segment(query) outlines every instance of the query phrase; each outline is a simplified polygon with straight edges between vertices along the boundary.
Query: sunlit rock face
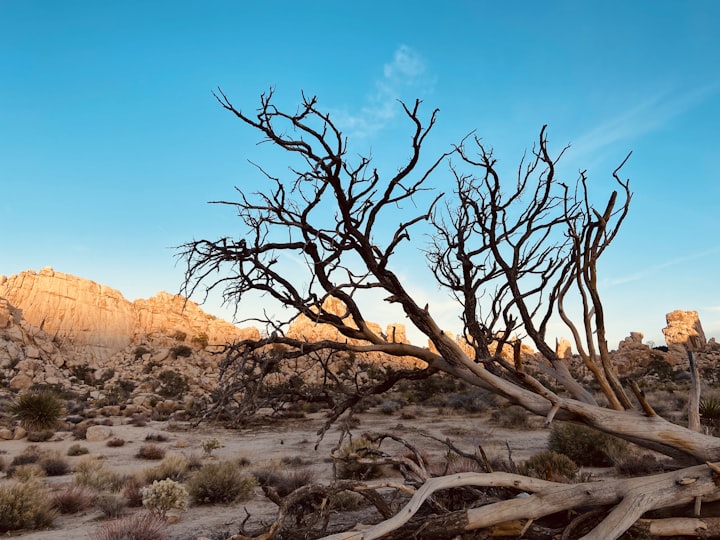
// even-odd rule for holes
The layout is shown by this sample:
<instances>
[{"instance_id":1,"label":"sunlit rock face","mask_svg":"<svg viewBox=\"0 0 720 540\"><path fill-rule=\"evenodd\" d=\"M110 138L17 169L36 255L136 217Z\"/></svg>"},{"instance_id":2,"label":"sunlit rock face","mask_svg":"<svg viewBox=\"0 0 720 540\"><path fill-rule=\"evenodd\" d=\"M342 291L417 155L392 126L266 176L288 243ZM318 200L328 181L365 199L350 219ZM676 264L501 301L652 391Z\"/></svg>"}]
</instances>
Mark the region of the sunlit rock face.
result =
<instances>
[{"instance_id":1,"label":"sunlit rock face","mask_svg":"<svg viewBox=\"0 0 720 540\"><path fill-rule=\"evenodd\" d=\"M128 345L133 335L135 316L132 305L117 290L86 280L46 268L38 272L28 271L9 277L0 287L0 295L16 308L21 310L23 318L31 324L43 330L56 339L83 345L91 345L101 349L118 350Z\"/></svg>"},{"instance_id":2,"label":"sunlit rock face","mask_svg":"<svg viewBox=\"0 0 720 540\"><path fill-rule=\"evenodd\" d=\"M168 335L184 333L189 340L196 336L206 336L209 343L224 343L258 335L257 329L241 329L234 325L205 313L196 304L181 297L163 292L147 300L127 301L119 291L93 281L45 268L38 272L28 271L0 279L0 297L19 311L21 317L31 325L45 332L56 342L69 346L89 347L91 355L96 357L112 355L145 336L157 333ZM0 315L0 328L5 318Z\"/></svg>"},{"instance_id":3,"label":"sunlit rock face","mask_svg":"<svg viewBox=\"0 0 720 540\"><path fill-rule=\"evenodd\" d=\"M672 352L683 354L686 350L695 351L700 351L706 348L707 342L697 311L676 310L666 314L666 319L667 325L663 330L667 346Z\"/></svg>"},{"instance_id":4,"label":"sunlit rock face","mask_svg":"<svg viewBox=\"0 0 720 540\"><path fill-rule=\"evenodd\" d=\"M0 275L0 376L11 390L25 390L36 384L58 385L67 388L72 387L81 392L96 392L119 381L140 381L169 369L180 372L187 378L190 394L206 394L215 388L218 382L220 355L216 354L224 344L244 339L258 339L261 335L255 327L241 328L205 313L198 305L179 296L161 293L149 299L129 302L116 289L47 268L38 272L28 271L8 277ZM179 347L185 348L182 357L175 352Z\"/></svg>"}]
</instances>

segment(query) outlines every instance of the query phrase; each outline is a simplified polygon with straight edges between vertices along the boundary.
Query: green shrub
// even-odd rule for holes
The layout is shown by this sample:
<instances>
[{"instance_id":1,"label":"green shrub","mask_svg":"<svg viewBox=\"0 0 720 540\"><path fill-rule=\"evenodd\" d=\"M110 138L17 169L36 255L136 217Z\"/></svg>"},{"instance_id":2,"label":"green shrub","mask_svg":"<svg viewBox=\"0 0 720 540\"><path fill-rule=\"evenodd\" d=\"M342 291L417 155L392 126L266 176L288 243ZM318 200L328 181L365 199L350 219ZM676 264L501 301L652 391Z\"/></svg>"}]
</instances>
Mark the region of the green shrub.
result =
<instances>
[{"instance_id":1,"label":"green shrub","mask_svg":"<svg viewBox=\"0 0 720 540\"><path fill-rule=\"evenodd\" d=\"M519 472L524 475L537 478L559 482L568 482L574 478L579 467L568 456L550 450L546 450L536 454L520 465Z\"/></svg>"},{"instance_id":2,"label":"green shrub","mask_svg":"<svg viewBox=\"0 0 720 540\"><path fill-rule=\"evenodd\" d=\"M0 483L0 532L5 532L23 529L30 529L46 527L52 524L55 514L51 508L50 501L41 482L37 480L32 480L25 482L6 482Z\"/></svg>"},{"instance_id":3,"label":"green shrub","mask_svg":"<svg viewBox=\"0 0 720 540\"><path fill-rule=\"evenodd\" d=\"M628 443L622 440L586 426L572 423L554 422L551 430L547 449L566 455L577 464L583 466L592 466L601 467L612 466L628 453L629 449Z\"/></svg>"},{"instance_id":4,"label":"green shrub","mask_svg":"<svg viewBox=\"0 0 720 540\"><path fill-rule=\"evenodd\" d=\"M178 345L170 349L170 354L173 359L177 359L179 357L187 357L191 356L192 352L192 347L185 345Z\"/></svg>"},{"instance_id":5,"label":"green shrub","mask_svg":"<svg viewBox=\"0 0 720 540\"><path fill-rule=\"evenodd\" d=\"M53 393L46 391L28 391L17 397L9 406L8 411L18 419L23 427L28 431L39 431L56 428L63 413L63 407L59 398Z\"/></svg>"},{"instance_id":6,"label":"green shrub","mask_svg":"<svg viewBox=\"0 0 720 540\"><path fill-rule=\"evenodd\" d=\"M720 423L720 398L716 396L708 396L700 399L699 404L698 411L700 415L702 424L712 427L717 427Z\"/></svg>"},{"instance_id":7,"label":"green shrub","mask_svg":"<svg viewBox=\"0 0 720 540\"><path fill-rule=\"evenodd\" d=\"M96 406L115 405L120 405L128 400L136 386L134 382L126 380L120 380L110 385L103 389L104 394L104 398L96 403Z\"/></svg>"},{"instance_id":8,"label":"green shrub","mask_svg":"<svg viewBox=\"0 0 720 540\"><path fill-rule=\"evenodd\" d=\"M189 493L195 503L200 504L230 503L235 501L248 499L252 495L256 482L253 476L242 474L239 467L236 463L228 461L206 464L191 477L187 484Z\"/></svg>"},{"instance_id":9,"label":"green shrub","mask_svg":"<svg viewBox=\"0 0 720 540\"><path fill-rule=\"evenodd\" d=\"M101 526L97 529L92 537L92 540L168 540L167 529L168 525L166 521L160 517L152 513L140 513Z\"/></svg>"},{"instance_id":10,"label":"green shrub","mask_svg":"<svg viewBox=\"0 0 720 540\"><path fill-rule=\"evenodd\" d=\"M189 389L189 387L185 377L181 374L172 370L165 370L158 375L158 379L161 384L157 392L163 397L169 399L176 399L183 396ZM179 354L178 352L177 356L189 356L189 354Z\"/></svg>"}]
</instances>

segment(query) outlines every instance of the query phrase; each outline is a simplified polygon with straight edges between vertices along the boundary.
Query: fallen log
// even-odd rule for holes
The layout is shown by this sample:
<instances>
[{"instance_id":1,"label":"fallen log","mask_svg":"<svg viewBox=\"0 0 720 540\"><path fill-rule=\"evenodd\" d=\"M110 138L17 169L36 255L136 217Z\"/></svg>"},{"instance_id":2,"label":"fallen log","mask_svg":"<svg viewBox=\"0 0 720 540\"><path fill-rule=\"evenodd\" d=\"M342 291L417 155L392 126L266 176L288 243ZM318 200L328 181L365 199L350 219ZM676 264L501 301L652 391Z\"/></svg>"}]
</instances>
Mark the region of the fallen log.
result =
<instances>
[{"instance_id":1,"label":"fallen log","mask_svg":"<svg viewBox=\"0 0 720 540\"><path fill-rule=\"evenodd\" d=\"M519 520L534 520L558 512L571 509L615 505L601 522L581 539L586 540L611 540L619 537L649 511L693 502L698 498L706 502L720 499L720 489L716 483L719 479L713 463L650 476L571 484L562 484L504 472L484 473L462 473L428 479L396 515L364 530L343 532L326 536L323 540L371 540L380 538L408 522L432 494L440 490L461 487L494 487L515 488L528 495L454 513L455 523L465 531L487 528L503 523Z\"/></svg>"}]
</instances>

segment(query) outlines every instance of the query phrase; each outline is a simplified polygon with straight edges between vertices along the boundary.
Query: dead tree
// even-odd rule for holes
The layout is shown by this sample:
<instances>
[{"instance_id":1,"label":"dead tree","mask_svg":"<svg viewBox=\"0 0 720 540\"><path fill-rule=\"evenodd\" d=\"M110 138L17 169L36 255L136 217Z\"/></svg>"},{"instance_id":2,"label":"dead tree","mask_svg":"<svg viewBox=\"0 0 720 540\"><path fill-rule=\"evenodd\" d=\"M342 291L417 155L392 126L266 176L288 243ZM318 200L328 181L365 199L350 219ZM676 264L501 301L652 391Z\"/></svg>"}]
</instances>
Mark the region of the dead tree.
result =
<instances>
[{"instance_id":1,"label":"dead tree","mask_svg":"<svg viewBox=\"0 0 720 540\"><path fill-rule=\"evenodd\" d=\"M578 422L690 463L720 460L720 440L659 418L639 393L640 408L629 399L610 362L605 334L605 316L597 285L597 261L618 233L632 200L628 182L619 176L627 157L613 173L611 194L599 205L591 200L585 171L573 183L557 178L556 166L566 149L552 155L544 126L534 147L522 160L511 183L502 180L493 151L472 135L429 162L420 153L437 119L437 109L422 120L419 100L410 106L400 103L410 124L409 155L389 177L374 167L369 156L350 157L348 142L330 116L317 108L317 99L304 96L296 112L283 112L274 105L272 92L263 95L254 115L237 110L223 92L217 91L218 103L284 153L291 167L281 178L258 165L268 187L254 194L239 189L238 201L215 201L234 208L245 227L242 237L192 241L182 246L181 255L187 262L184 291L188 296L220 288L227 302L236 305L250 292L263 294L289 309L288 321L266 321L273 333L263 341L237 343L235 351L253 351L280 344L288 357L323 350L414 357L428 367L418 369L424 376L439 371L485 389L546 418ZM429 266L438 283L456 297L462 313L463 337L474 349L472 356L433 319L432 308L413 298L394 269L398 251L410 247L410 235L421 235L430 228L433 237L426 250ZM646 508L639 501L652 500L654 507L671 504L667 494L715 500L720 494L708 468L687 469L695 481L692 489L670 477L656 484L650 477L610 488L591 484L575 489L583 506L618 504L617 508ZM362 313L363 298L378 291L402 309L409 322L428 338L432 348L396 342L373 330ZM558 313L570 329L579 352L610 404L604 408L573 378L567 366L546 340L547 324ZM504 345L515 343L518 335L526 336L547 361L546 370L566 392L557 393L532 376L519 362L506 362L498 352ZM285 336L284 324L300 314L337 329L342 339L311 343ZM617 538L640 514L618 519L613 511L588 538ZM449 173L455 186L450 194L432 191L431 179ZM555 508L542 495L528 509L527 520ZM281 262L291 257L304 261L307 273L288 272ZM342 302L343 314L325 308L330 296ZM574 297L581 308L577 319L567 311L568 300ZM475 512L489 525L504 512ZM524 507L508 501L511 516L522 517ZM543 485L530 491L555 494L553 486ZM375 386L376 392L390 387L399 377ZM471 478L465 481L486 485L495 479Z\"/></svg>"}]
</instances>

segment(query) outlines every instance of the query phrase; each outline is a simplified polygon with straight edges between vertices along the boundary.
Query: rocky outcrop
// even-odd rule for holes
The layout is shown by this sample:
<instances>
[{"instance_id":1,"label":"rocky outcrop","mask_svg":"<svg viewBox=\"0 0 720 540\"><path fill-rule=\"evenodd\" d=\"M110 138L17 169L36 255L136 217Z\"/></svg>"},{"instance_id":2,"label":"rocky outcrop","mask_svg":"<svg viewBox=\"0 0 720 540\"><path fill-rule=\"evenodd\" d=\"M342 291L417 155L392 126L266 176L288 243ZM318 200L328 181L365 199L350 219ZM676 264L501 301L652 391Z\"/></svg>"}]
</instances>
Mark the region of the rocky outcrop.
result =
<instances>
[{"instance_id":1,"label":"rocky outcrop","mask_svg":"<svg viewBox=\"0 0 720 540\"><path fill-rule=\"evenodd\" d=\"M182 297L162 292L150 299L131 302L124 298L119 291L92 281L45 268L38 272L28 271L8 277L0 276L0 298L19 311L19 316L33 326L47 333L55 341L71 347L76 345L95 358L108 358L146 336L158 333L169 335L184 334L189 340L196 336L211 344L222 344L258 334L256 329L241 329L234 325L205 313L197 304ZM0 317L0 328L4 321Z\"/></svg>"},{"instance_id":2,"label":"rocky outcrop","mask_svg":"<svg viewBox=\"0 0 720 540\"><path fill-rule=\"evenodd\" d=\"M676 310L666 314L667 325L663 330L667 346L672 351L682 354L687 350L694 351L701 351L706 347L707 343L705 336L697 311Z\"/></svg>"},{"instance_id":3,"label":"rocky outcrop","mask_svg":"<svg viewBox=\"0 0 720 540\"><path fill-rule=\"evenodd\" d=\"M336 329L328 325L317 323L304 315L299 315L290 325L286 333L287 337L313 342L324 340L348 340ZM404 325L396 323L391 324L383 331L380 325L372 322L367 322L368 327L376 334L390 342L399 343L409 343ZM364 355L370 360L381 364L392 363L396 367L412 367L422 363L416 359L403 357L395 357L391 358L381 353L368 353ZM347 325L356 328L348 314L345 306L342 301L334 297L328 297L323 304L323 309L328 312L339 316L345 319Z\"/></svg>"}]
</instances>

